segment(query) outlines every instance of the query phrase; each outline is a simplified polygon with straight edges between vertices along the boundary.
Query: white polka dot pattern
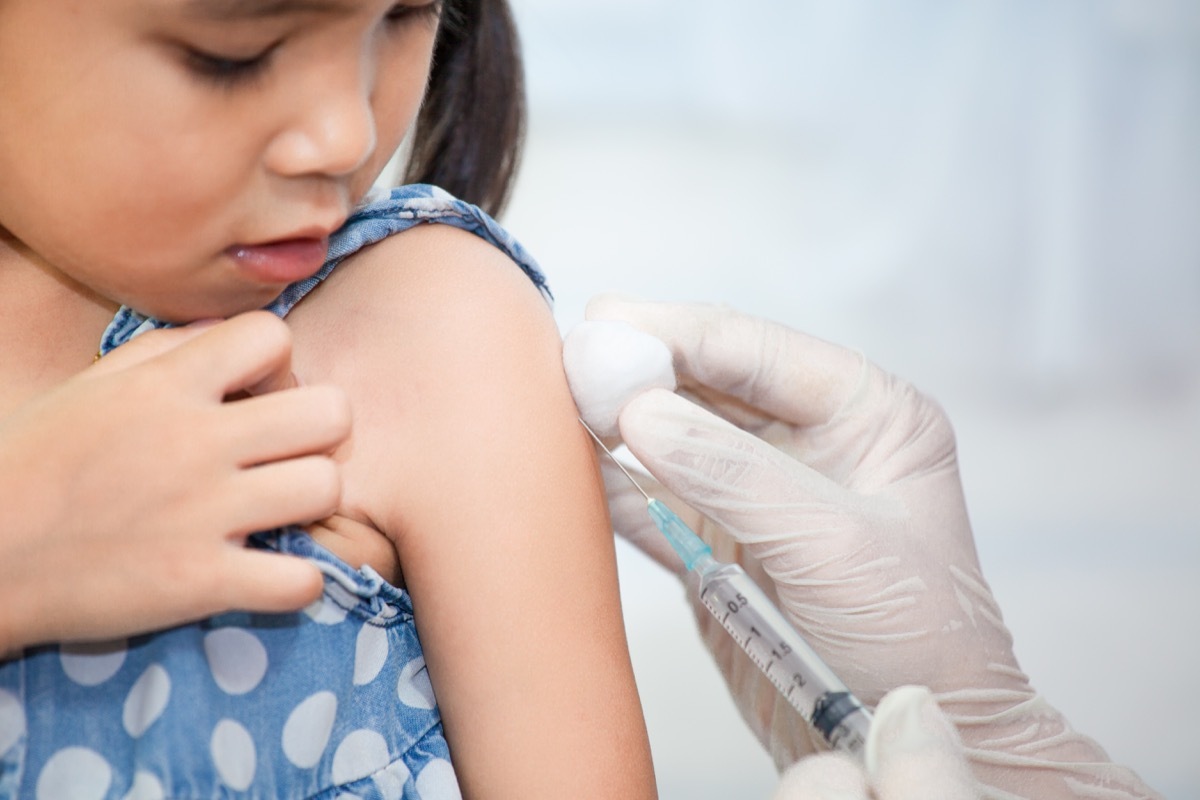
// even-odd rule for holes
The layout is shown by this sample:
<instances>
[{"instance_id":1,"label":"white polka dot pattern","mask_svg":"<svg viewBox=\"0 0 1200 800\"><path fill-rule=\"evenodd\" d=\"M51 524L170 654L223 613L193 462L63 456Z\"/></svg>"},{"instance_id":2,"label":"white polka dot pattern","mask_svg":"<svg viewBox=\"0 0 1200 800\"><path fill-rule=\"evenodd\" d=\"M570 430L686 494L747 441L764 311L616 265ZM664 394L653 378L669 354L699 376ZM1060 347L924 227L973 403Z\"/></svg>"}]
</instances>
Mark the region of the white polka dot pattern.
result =
<instances>
[{"instance_id":1,"label":"white polka dot pattern","mask_svg":"<svg viewBox=\"0 0 1200 800\"><path fill-rule=\"evenodd\" d=\"M368 684L376 678L386 661L389 652L386 630L368 622L363 625L356 639L355 654L355 667L353 679L353 684L359 686Z\"/></svg>"},{"instance_id":2,"label":"white polka dot pattern","mask_svg":"<svg viewBox=\"0 0 1200 800\"><path fill-rule=\"evenodd\" d=\"M433 709L436 704L431 683L429 679L423 656L411 660L401 671L397 685L397 694L400 701L410 707L424 709Z\"/></svg>"},{"instance_id":3,"label":"white polka dot pattern","mask_svg":"<svg viewBox=\"0 0 1200 800\"><path fill-rule=\"evenodd\" d=\"M126 732L135 739L141 737L145 732L164 712L170 697L170 679L165 669L160 664L151 664L134 684L128 695L124 704L122 720Z\"/></svg>"},{"instance_id":4,"label":"white polka dot pattern","mask_svg":"<svg viewBox=\"0 0 1200 800\"><path fill-rule=\"evenodd\" d=\"M282 746L285 756L297 767L309 769L318 763L327 746L337 712L337 697L331 692L323 691L306 698L289 715L282 732Z\"/></svg>"},{"instance_id":5,"label":"white polka dot pattern","mask_svg":"<svg viewBox=\"0 0 1200 800\"><path fill-rule=\"evenodd\" d=\"M0 689L0 756L8 752L20 739L26 733L27 725L24 710L20 701L15 695L8 691Z\"/></svg>"},{"instance_id":6,"label":"white polka dot pattern","mask_svg":"<svg viewBox=\"0 0 1200 800\"><path fill-rule=\"evenodd\" d=\"M163 800L182 790L187 796L215 796L230 792L275 797L282 787L301 785L325 791L341 789L345 800L408 800L459 796L413 619L373 608L370 617L356 612L357 625L324 625L304 615L229 615L229 625L205 624L186 626L122 647L86 652L46 649L41 659L23 666L44 688L28 690L10 681L13 673L0 666L0 797L11 796L5 784L6 749L31 765L21 797L73 800ZM29 692L41 698L33 718L21 698ZM48 722L55 739L42 744ZM31 741L37 753L27 759ZM195 748L179 744L196 740Z\"/></svg>"},{"instance_id":7,"label":"white polka dot pattern","mask_svg":"<svg viewBox=\"0 0 1200 800\"><path fill-rule=\"evenodd\" d=\"M67 747L57 752L47 761L38 777L36 792L37 800L100 800L105 796L112 781L112 770L107 761L92 749L84 747Z\"/></svg>"},{"instance_id":8,"label":"white polka dot pattern","mask_svg":"<svg viewBox=\"0 0 1200 800\"><path fill-rule=\"evenodd\" d=\"M386 740L376 731L365 729L359 729L348 734L339 745L333 758L332 773L334 782L338 784L350 782L370 775L386 767L391 760Z\"/></svg>"},{"instance_id":9,"label":"white polka dot pattern","mask_svg":"<svg viewBox=\"0 0 1200 800\"><path fill-rule=\"evenodd\" d=\"M405 785L410 777L410 772L406 764L402 761L398 761L389 765L382 771L373 776L373 781L376 789L384 800L401 800Z\"/></svg>"},{"instance_id":10,"label":"white polka dot pattern","mask_svg":"<svg viewBox=\"0 0 1200 800\"><path fill-rule=\"evenodd\" d=\"M165 800L166 795L165 790L158 778L146 771L139 771L135 774L132 786L122 800Z\"/></svg>"},{"instance_id":11,"label":"white polka dot pattern","mask_svg":"<svg viewBox=\"0 0 1200 800\"><path fill-rule=\"evenodd\" d=\"M126 657L127 643L123 640L113 642L67 644L60 647L60 659L63 670L70 679L81 686L96 686L113 677L121 667Z\"/></svg>"},{"instance_id":12,"label":"white polka dot pattern","mask_svg":"<svg viewBox=\"0 0 1200 800\"><path fill-rule=\"evenodd\" d=\"M211 737L210 750L214 765L222 781L229 787L236 790L246 790L252 784L256 768L256 752L253 740L246 728L234 720L222 719L216 726Z\"/></svg>"},{"instance_id":13,"label":"white polka dot pattern","mask_svg":"<svg viewBox=\"0 0 1200 800\"><path fill-rule=\"evenodd\" d=\"M391 603L352 597L346 588L327 585L323 611L275 615L235 613L124 642L83 646L42 648L26 658L0 664L0 797L65 800L163 800L174 796L205 797L244 793L256 797L288 796L296 786L305 795L342 793L342 800L414 800L460 796L409 604L401 594Z\"/></svg>"},{"instance_id":14,"label":"white polka dot pattern","mask_svg":"<svg viewBox=\"0 0 1200 800\"><path fill-rule=\"evenodd\" d=\"M231 627L218 629L207 634L204 639L203 648L214 680L221 689L231 695L244 694L254 689L265 675L268 667L268 657L265 647L254 635L243 629Z\"/></svg>"},{"instance_id":15,"label":"white polka dot pattern","mask_svg":"<svg viewBox=\"0 0 1200 800\"><path fill-rule=\"evenodd\" d=\"M428 762L416 778L416 790L423 800L462 800L461 791L451 763L444 759L438 758Z\"/></svg>"}]
</instances>

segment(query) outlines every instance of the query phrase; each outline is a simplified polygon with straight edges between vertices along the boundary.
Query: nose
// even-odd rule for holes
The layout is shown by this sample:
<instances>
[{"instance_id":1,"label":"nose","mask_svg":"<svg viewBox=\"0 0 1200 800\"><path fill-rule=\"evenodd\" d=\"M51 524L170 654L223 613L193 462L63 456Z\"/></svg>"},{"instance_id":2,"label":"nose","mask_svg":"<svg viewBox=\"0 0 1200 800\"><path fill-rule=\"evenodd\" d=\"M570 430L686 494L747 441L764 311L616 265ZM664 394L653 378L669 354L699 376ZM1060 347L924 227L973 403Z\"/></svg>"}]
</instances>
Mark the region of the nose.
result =
<instances>
[{"instance_id":1,"label":"nose","mask_svg":"<svg viewBox=\"0 0 1200 800\"><path fill-rule=\"evenodd\" d=\"M361 65L349 66L338 74L331 69L316 70L306 92L291 99L294 109L286 124L269 142L265 155L266 167L277 174L290 177L309 175L320 175L338 177L352 173L364 164L376 148L376 125L371 99L370 81Z\"/></svg>"}]
</instances>

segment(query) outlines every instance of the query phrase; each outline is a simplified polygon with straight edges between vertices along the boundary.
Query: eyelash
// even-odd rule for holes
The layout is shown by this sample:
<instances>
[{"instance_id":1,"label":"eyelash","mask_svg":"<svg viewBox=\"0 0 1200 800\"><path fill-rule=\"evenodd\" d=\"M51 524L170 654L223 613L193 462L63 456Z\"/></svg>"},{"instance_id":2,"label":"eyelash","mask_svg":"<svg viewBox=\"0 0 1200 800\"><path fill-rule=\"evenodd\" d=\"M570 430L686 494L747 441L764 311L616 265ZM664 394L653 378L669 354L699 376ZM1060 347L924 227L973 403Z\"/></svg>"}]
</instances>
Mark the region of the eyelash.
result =
<instances>
[{"instance_id":1,"label":"eyelash","mask_svg":"<svg viewBox=\"0 0 1200 800\"><path fill-rule=\"evenodd\" d=\"M220 88L232 88L238 85L250 83L262 75L269 63L270 57L279 43L275 43L257 55L243 59L229 58L189 48L186 52L187 65L194 75Z\"/></svg>"},{"instance_id":2,"label":"eyelash","mask_svg":"<svg viewBox=\"0 0 1200 800\"><path fill-rule=\"evenodd\" d=\"M230 89L250 84L263 75L270 63L271 57L283 40L273 43L259 53L248 58L231 58L191 48L186 48L185 55L187 66L195 75L219 88ZM441 16L444 0L435 0L419 5L399 3L391 8L383 18L391 27L424 20L436 20Z\"/></svg>"},{"instance_id":3,"label":"eyelash","mask_svg":"<svg viewBox=\"0 0 1200 800\"><path fill-rule=\"evenodd\" d=\"M394 6L384 18L395 23L412 20L431 19L436 19L441 16L444 0L433 0L424 4L414 5L401 3Z\"/></svg>"}]
</instances>

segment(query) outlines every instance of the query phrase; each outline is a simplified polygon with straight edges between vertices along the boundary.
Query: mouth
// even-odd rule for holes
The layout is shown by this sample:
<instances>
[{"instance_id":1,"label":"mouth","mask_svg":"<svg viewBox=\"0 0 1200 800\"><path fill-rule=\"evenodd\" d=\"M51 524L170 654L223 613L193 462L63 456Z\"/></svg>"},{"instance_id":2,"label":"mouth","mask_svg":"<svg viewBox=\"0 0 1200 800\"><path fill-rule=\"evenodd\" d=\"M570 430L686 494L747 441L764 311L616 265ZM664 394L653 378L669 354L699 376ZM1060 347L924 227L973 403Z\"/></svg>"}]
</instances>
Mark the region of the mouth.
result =
<instances>
[{"instance_id":1,"label":"mouth","mask_svg":"<svg viewBox=\"0 0 1200 800\"><path fill-rule=\"evenodd\" d=\"M302 235L256 244L237 244L225 249L224 254L233 261L241 273L260 283L269 284L289 284L307 278L319 271L326 259L329 241L328 235Z\"/></svg>"}]
</instances>

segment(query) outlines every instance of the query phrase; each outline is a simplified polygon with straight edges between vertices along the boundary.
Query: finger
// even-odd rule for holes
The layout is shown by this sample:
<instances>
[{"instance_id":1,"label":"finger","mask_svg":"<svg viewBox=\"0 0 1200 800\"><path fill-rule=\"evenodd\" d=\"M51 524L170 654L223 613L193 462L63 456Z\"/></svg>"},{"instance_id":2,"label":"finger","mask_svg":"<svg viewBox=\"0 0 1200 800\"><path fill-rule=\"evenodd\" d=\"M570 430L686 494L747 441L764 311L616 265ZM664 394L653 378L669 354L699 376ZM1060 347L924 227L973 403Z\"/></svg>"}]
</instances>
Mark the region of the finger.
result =
<instances>
[{"instance_id":1,"label":"finger","mask_svg":"<svg viewBox=\"0 0 1200 800\"><path fill-rule=\"evenodd\" d=\"M585 314L588 320L621 320L662 340L670 349L681 385L694 382L723 392L799 426L821 424L833 417L856 393L863 380L866 363L860 354L778 324L742 314L725 307L695 304L666 304L643 302L604 294L590 301Z\"/></svg>"},{"instance_id":2,"label":"finger","mask_svg":"<svg viewBox=\"0 0 1200 800\"><path fill-rule=\"evenodd\" d=\"M753 540L748 531L770 531L770 520L779 516L781 509L806 503L846 504L851 500L845 489L799 461L715 415L670 392L652 389L630 402L618 418L622 437L629 450L661 483L697 511L730 529L743 541Z\"/></svg>"},{"instance_id":3,"label":"finger","mask_svg":"<svg viewBox=\"0 0 1200 800\"><path fill-rule=\"evenodd\" d=\"M89 375L102 375L141 364L166 353L191 340L218 323L220 320L205 320L190 325L174 328L152 330L138 336L107 354L85 372Z\"/></svg>"},{"instance_id":4,"label":"finger","mask_svg":"<svg viewBox=\"0 0 1200 800\"><path fill-rule=\"evenodd\" d=\"M268 312L256 311L239 315L212 327L163 356L164 362L173 370L175 379L183 384L214 395L218 398L244 391L259 394L278 388L290 388L296 384L291 369L292 337L287 325L279 318Z\"/></svg>"},{"instance_id":5,"label":"finger","mask_svg":"<svg viewBox=\"0 0 1200 800\"><path fill-rule=\"evenodd\" d=\"M807 757L788 768L783 774L771 800L871 800L872 796L862 770L843 754L825 753ZM925 799L939 797L935 794L927 794Z\"/></svg>"},{"instance_id":6,"label":"finger","mask_svg":"<svg viewBox=\"0 0 1200 800\"><path fill-rule=\"evenodd\" d=\"M219 411L223 416L222 432L233 444L233 455L239 465L247 466L304 455L330 452L343 442L351 433L351 410L344 391L334 386L313 386L246 399L223 405Z\"/></svg>"},{"instance_id":7,"label":"finger","mask_svg":"<svg viewBox=\"0 0 1200 800\"><path fill-rule=\"evenodd\" d=\"M322 574L313 564L299 557L266 551L237 547L231 549L231 553L223 566L222 595L224 610L239 610L270 613L296 611L312 603L321 595L323 584Z\"/></svg>"},{"instance_id":8,"label":"finger","mask_svg":"<svg viewBox=\"0 0 1200 800\"><path fill-rule=\"evenodd\" d=\"M229 497L225 529L238 536L288 525L304 525L331 515L339 506L342 488L340 469L332 459L320 456L307 456L259 466L241 472Z\"/></svg>"},{"instance_id":9,"label":"finger","mask_svg":"<svg viewBox=\"0 0 1200 800\"><path fill-rule=\"evenodd\" d=\"M905 686L894 690L885 696L877 707L867 743L866 756L867 769L879 800L916 800L933 797L949 800L977 800L981 795L964 754L961 742L953 726L941 712L928 689L924 687Z\"/></svg>"}]
</instances>

